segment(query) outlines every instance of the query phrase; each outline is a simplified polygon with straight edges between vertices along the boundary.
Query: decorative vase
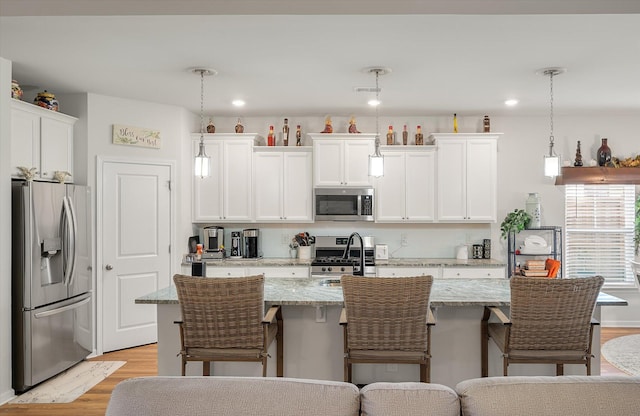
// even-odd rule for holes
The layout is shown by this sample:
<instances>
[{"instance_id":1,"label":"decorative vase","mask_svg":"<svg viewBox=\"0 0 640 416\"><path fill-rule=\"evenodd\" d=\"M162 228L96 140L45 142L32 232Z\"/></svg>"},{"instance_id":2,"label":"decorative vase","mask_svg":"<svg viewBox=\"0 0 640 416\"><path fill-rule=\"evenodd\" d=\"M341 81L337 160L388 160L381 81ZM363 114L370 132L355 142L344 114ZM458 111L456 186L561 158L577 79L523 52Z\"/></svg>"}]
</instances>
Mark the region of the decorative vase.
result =
<instances>
[{"instance_id":1,"label":"decorative vase","mask_svg":"<svg viewBox=\"0 0 640 416\"><path fill-rule=\"evenodd\" d=\"M46 89L45 91L38 93L34 100L34 104L53 111L58 111L59 107L59 104L53 93L49 93Z\"/></svg>"},{"instance_id":2,"label":"decorative vase","mask_svg":"<svg viewBox=\"0 0 640 416\"><path fill-rule=\"evenodd\" d=\"M11 94L12 98L20 100L22 100L23 96L23 91L17 81L13 80L12 81L11 86L12 90Z\"/></svg>"},{"instance_id":3,"label":"decorative vase","mask_svg":"<svg viewBox=\"0 0 640 416\"><path fill-rule=\"evenodd\" d=\"M541 199L537 193L529 193L529 196L526 202L526 212L530 215L531 219L529 223L528 228L541 228Z\"/></svg>"},{"instance_id":4,"label":"decorative vase","mask_svg":"<svg viewBox=\"0 0 640 416\"><path fill-rule=\"evenodd\" d=\"M597 152L597 161L599 166L608 166L611 162L611 150L608 145L608 138L602 138L602 143L600 147Z\"/></svg>"}]
</instances>

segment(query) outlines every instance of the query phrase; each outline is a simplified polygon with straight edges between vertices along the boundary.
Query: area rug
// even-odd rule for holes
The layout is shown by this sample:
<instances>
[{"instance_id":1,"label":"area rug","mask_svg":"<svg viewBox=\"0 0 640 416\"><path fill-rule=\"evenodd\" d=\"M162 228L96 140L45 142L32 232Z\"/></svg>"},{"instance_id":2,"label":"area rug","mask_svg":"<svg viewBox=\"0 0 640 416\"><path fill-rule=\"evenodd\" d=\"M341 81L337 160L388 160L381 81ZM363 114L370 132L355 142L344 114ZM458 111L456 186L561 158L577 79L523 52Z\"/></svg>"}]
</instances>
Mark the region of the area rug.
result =
<instances>
[{"instance_id":1,"label":"area rug","mask_svg":"<svg viewBox=\"0 0 640 416\"><path fill-rule=\"evenodd\" d=\"M640 335L628 335L609 340L602 346L601 351L604 358L612 365L630 375L636 376L640 376Z\"/></svg>"},{"instance_id":2,"label":"area rug","mask_svg":"<svg viewBox=\"0 0 640 416\"><path fill-rule=\"evenodd\" d=\"M12 400L9 402L15 404L38 403L68 403L72 402L103 380L127 362L124 361L84 361L46 381Z\"/></svg>"}]
</instances>

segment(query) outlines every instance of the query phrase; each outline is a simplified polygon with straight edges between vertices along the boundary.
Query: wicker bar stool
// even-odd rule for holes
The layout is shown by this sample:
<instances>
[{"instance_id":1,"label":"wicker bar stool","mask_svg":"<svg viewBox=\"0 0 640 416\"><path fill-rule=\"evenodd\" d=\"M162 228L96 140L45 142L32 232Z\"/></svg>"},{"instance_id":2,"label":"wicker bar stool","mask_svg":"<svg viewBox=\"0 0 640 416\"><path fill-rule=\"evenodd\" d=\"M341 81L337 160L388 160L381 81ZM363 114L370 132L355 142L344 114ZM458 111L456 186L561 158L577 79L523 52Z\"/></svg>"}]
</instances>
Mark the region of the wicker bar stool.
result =
<instances>
[{"instance_id":1,"label":"wicker bar stool","mask_svg":"<svg viewBox=\"0 0 640 416\"><path fill-rule=\"evenodd\" d=\"M217 361L239 361L262 362L263 378L267 373L267 349L275 339L277 343L277 377L283 377L283 324L280 306L271 307L264 316L264 275L229 278L208 278L179 275L175 275L174 280L182 313L182 321L175 322L179 324L181 343L182 375L185 375L187 361L203 361L203 375L210 376L210 363Z\"/></svg>"},{"instance_id":2,"label":"wicker bar stool","mask_svg":"<svg viewBox=\"0 0 640 416\"><path fill-rule=\"evenodd\" d=\"M563 375L563 364L585 364L587 375L591 375L591 350L594 326L599 324L592 316L599 292L604 282L604 277L598 276L585 278L555 279L516 276L510 279L511 295L510 319L498 307L486 307L481 325L482 377L488 377L488 349L489 339L493 339L503 355L503 375L507 376L509 363L556 364L556 375ZM500 323L489 323L490 316L495 316Z\"/></svg>"},{"instance_id":3,"label":"wicker bar stool","mask_svg":"<svg viewBox=\"0 0 640 416\"><path fill-rule=\"evenodd\" d=\"M433 276L401 277L393 278L342 276L341 281L344 297L344 305L339 322L343 326L344 340L344 381L352 382L352 363L396 363L420 365L420 382L430 382L430 343L431 327L436 322L429 306L429 299L433 280Z\"/></svg>"}]
</instances>

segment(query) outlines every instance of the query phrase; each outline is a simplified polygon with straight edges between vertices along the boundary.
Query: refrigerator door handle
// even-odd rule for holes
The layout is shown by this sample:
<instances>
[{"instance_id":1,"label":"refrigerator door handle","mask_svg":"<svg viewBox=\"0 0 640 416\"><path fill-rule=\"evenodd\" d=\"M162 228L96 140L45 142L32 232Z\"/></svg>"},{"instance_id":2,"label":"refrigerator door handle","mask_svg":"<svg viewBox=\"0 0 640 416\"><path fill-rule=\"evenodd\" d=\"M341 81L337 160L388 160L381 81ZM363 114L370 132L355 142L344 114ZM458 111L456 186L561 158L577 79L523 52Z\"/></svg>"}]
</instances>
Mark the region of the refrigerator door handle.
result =
<instances>
[{"instance_id":1,"label":"refrigerator door handle","mask_svg":"<svg viewBox=\"0 0 640 416\"><path fill-rule=\"evenodd\" d=\"M71 286L75 278L75 274L77 261L77 250L78 250L76 242L77 242L77 219L76 214L75 207L70 197L66 197L68 202L69 212L69 216L72 224L71 229L72 229L70 249L70 256L72 261L71 266L71 271L69 275L69 280L68 285Z\"/></svg>"},{"instance_id":2,"label":"refrigerator door handle","mask_svg":"<svg viewBox=\"0 0 640 416\"><path fill-rule=\"evenodd\" d=\"M88 303L91 301L91 297L89 296L84 299L78 302L58 308L51 310L38 313L34 314L34 318L38 319L46 317L64 312L70 310L75 309Z\"/></svg>"},{"instance_id":3,"label":"refrigerator door handle","mask_svg":"<svg viewBox=\"0 0 640 416\"><path fill-rule=\"evenodd\" d=\"M63 248L62 252L63 256L63 281L65 285L69 286L72 273L74 245L72 242L73 238L73 226L71 218L70 207L68 198L65 196L62 201L63 203L61 223L61 231L63 242Z\"/></svg>"}]
</instances>

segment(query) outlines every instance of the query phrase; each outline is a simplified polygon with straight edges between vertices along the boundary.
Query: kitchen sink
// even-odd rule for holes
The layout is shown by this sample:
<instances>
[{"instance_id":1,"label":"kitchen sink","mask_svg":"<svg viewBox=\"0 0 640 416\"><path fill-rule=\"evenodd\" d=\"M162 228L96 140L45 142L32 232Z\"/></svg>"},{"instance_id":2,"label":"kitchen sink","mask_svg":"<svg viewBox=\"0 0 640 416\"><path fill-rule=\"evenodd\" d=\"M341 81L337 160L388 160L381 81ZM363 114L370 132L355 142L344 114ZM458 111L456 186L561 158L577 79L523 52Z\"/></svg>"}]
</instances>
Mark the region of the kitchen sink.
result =
<instances>
[{"instance_id":1,"label":"kitchen sink","mask_svg":"<svg viewBox=\"0 0 640 416\"><path fill-rule=\"evenodd\" d=\"M337 287L341 286L341 282L339 278L328 278L320 281L319 285L321 286L328 287Z\"/></svg>"}]
</instances>

